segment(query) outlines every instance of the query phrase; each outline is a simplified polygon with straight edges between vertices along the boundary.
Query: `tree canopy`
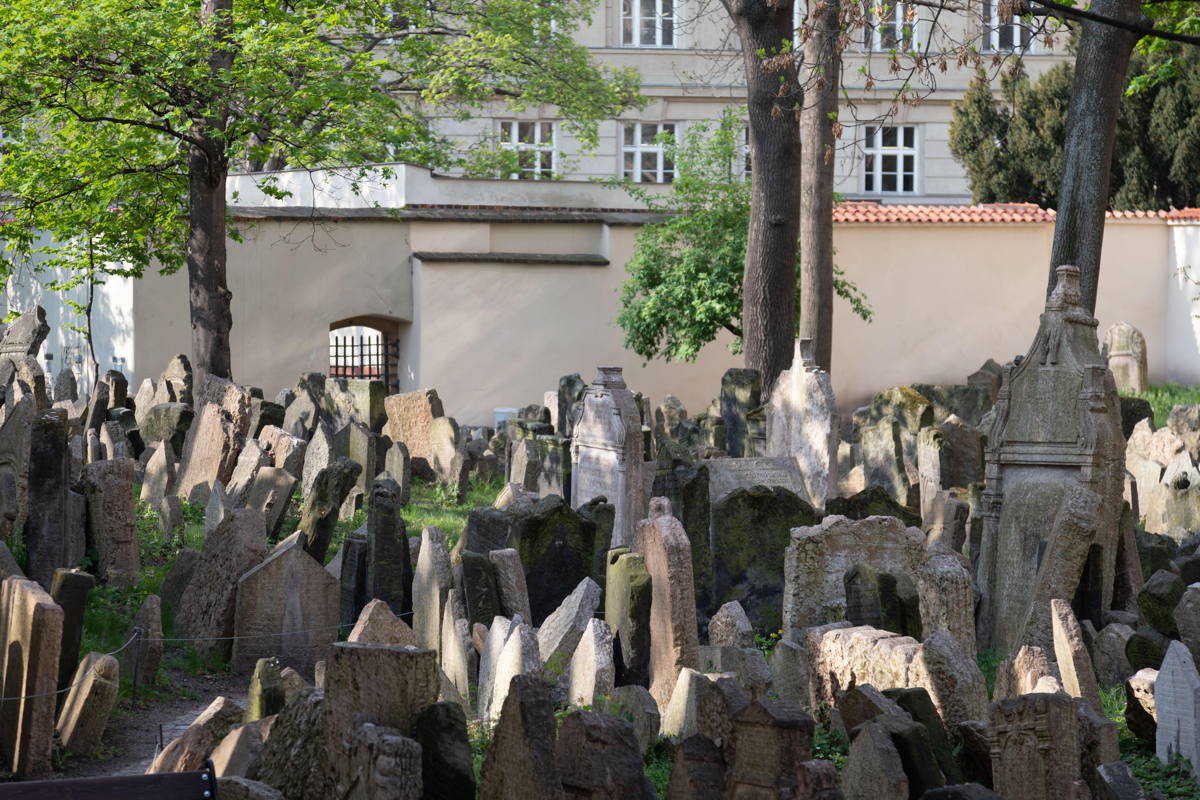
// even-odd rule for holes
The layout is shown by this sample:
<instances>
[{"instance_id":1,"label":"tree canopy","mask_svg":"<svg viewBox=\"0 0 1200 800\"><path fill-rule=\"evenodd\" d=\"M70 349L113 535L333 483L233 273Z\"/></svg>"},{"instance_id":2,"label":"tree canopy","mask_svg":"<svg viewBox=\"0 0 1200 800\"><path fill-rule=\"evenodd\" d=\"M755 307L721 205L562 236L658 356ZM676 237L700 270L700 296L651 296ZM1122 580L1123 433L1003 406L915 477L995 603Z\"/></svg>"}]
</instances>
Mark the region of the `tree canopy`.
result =
<instances>
[{"instance_id":1,"label":"tree canopy","mask_svg":"<svg viewBox=\"0 0 1200 800\"><path fill-rule=\"evenodd\" d=\"M677 142L668 136L660 137L675 169L674 180L666 194L631 182L614 182L663 218L643 226L637 236L633 255L628 264L617 322L624 331L624 345L645 359L694 360L701 349L724 331L735 336L732 347L736 353L741 348L743 301L742 289L750 208L750 183L746 174L746 154L741 144L743 123L737 111L728 109L716 124L691 124ZM838 271L834 291L849 302L860 317L870 320L871 312L863 294Z\"/></svg>"},{"instance_id":2,"label":"tree canopy","mask_svg":"<svg viewBox=\"0 0 1200 800\"><path fill-rule=\"evenodd\" d=\"M987 76L979 72L954 112L950 132L951 152L966 170L975 202L1032 202L1051 209L1057 207L1067 115L1074 77L1074 67L1066 62L1054 67L1033 83L1019 66L1001 75L1000 99L994 97ZM1108 202L1117 209L1156 209L1200 204L1200 50L1194 47L1158 44L1147 52L1136 52L1129 72L1136 76L1120 105Z\"/></svg>"},{"instance_id":3,"label":"tree canopy","mask_svg":"<svg viewBox=\"0 0 1200 800\"><path fill-rule=\"evenodd\" d=\"M0 128L5 136L0 167L0 194L9 223L1 227L4 275L38 251L43 263L97 276L112 266L139 277L151 265L164 271L178 270L204 222L196 216L196 169L202 165L223 202L224 176L232 169L347 167L399 160L450 167L456 149L436 132L433 116L468 116L492 101L517 110L531 104L551 103L586 147L597 140L597 123L640 101L636 73L599 68L571 35L594 8L595 0L389 0L6 0L0 7ZM224 225L199 232L224 242Z\"/></svg>"}]
</instances>

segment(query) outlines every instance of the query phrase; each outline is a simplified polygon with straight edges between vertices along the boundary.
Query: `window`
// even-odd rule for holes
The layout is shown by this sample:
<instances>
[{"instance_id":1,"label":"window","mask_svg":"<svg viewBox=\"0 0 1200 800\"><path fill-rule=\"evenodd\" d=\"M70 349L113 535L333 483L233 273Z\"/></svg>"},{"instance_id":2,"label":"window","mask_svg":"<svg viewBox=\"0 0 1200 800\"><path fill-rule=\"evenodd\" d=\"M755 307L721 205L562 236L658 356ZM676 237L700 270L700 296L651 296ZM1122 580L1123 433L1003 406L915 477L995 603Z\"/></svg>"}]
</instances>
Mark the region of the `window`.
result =
<instances>
[{"instance_id":1,"label":"window","mask_svg":"<svg viewBox=\"0 0 1200 800\"><path fill-rule=\"evenodd\" d=\"M875 194L898 193L915 193L917 189L917 157L916 126L866 126L864 139L863 192Z\"/></svg>"},{"instance_id":2,"label":"window","mask_svg":"<svg viewBox=\"0 0 1200 800\"><path fill-rule=\"evenodd\" d=\"M863 44L865 49L877 51L906 50L912 48L915 17L910 18L908 14L912 13L912 4L898 0L866 0L864 15Z\"/></svg>"},{"instance_id":3,"label":"window","mask_svg":"<svg viewBox=\"0 0 1200 800\"><path fill-rule=\"evenodd\" d=\"M636 182L649 183L671 183L674 175L673 163L666 153L663 145L656 140L660 134L675 136L676 128L675 123L624 123L622 154L623 158L623 176Z\"/></svg>"},{"instance_id":4,"label":"window","mask_svg":"<svg viewBox=\"0 0 1200 800\"><path fill-rule=\"evenodd\" d=\"M674 0L622 0L622 45L640 47L675 47L675 21Z\"/></svg>"},{"instance_id":5,"label":"window","mask_svg":"<svg viewBox=\"0 0 1200 800\"><path fill-rule=\"evenodd\" d=\"M752 150L750 140L749 125L742 126L742 141L739 150L739 154L742 164L742 175L745 180L750 180L752 177Z\"/></svg>"},{"instance_id":6,"label":"window","mask_svg":"<svg viewBox=\"0 0 1200 800\"><path fill-rule=\"evenodd\" d=\"M513 179L548 179L554 176L556 168L556 146L555 126L554 122L529 121L500 121L500 144L502 148L517 151L517 171L507 176Z\"/></svg>"},{"instance_id":7,"label":"window","mask_svg":"<svg viewBox=\"0 0 1200 800\"><path fill-rule=\"evenodd\" d=\"M1034 43L1034 28L1025 22L1015 13L1008 22L1002 22L1000 13L1003 0L984 0L983 7L984 49L993 52L1029 51Z\"/></svg>"}]
</instances>

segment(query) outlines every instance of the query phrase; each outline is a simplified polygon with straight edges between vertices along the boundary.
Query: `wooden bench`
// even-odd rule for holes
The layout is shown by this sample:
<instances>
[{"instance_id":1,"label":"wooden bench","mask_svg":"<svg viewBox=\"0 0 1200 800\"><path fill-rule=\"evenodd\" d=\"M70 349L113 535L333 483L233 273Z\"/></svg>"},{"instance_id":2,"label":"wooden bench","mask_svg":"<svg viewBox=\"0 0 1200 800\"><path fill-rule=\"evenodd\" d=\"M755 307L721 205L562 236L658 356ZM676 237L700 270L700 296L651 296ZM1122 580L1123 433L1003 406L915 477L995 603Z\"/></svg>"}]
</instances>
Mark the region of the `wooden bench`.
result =
<instances>
[{"instance_id":1,"label":"wooden bench","mask_svg":"<svg viewBox=\"0 0 1200 800\"><path fill-rule=\"evenodd\" d=\"M219 796L211 762L200 771L108 777L0 783L0 800L215 800Z\"/></svg>"}]
</instances>

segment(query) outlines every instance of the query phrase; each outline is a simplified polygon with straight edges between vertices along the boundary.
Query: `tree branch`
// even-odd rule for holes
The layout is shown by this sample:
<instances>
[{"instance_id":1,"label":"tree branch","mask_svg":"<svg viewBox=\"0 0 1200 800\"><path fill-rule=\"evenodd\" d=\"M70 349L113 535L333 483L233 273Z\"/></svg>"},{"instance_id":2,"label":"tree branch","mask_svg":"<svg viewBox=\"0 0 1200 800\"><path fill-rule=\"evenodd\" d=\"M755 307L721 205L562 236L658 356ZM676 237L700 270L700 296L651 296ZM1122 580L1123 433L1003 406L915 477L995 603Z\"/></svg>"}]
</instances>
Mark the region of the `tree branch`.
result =
<instances>
[{"instance_id":1,"label":"tree branch","mask_svg":"<svg viewBox=\"0 0 1200 800\"><path fill-rule=\"evenodd\" d=\"M1130 31L1143 36L1200 46L1200 37L1163 30L1150 25L1121 20L1086 10L1064 5L1054 0L1031 0L1031 4L1044 8L1047 15L1062 19L1067 18L1092 21Z\"/></svg>"}]
</instances>

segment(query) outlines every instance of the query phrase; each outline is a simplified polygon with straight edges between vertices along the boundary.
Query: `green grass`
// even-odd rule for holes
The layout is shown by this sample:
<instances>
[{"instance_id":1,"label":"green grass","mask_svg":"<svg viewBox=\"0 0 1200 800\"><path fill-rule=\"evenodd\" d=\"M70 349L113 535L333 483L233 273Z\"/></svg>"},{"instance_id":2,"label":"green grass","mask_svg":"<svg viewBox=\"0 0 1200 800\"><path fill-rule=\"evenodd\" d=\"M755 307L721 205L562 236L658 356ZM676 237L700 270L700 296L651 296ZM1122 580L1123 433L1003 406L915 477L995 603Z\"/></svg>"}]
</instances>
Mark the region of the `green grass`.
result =
<instances>
[{"instance_id":1,"label":"green grass","mask_svg":"<svg viewBox=\"0 0 1200 800\"><path fill-rule=\"evenodd\" d=\"M669 744L665 739L659 738L647 751L644 757L644 769L660 798L665 797L667 790L673 765L673 761Z\"/></svg>"},{"instance_id":2,"label":"green grass","mask_svg":"<svg viewBox=\"0 0 1200 800\"><path fill-rule=\"evenodd\" d=\"M477 507L491 505L503 487L503 482L499 479L487 482L473 483L463 504L454 503L454 492L441 484L433 484L414 479L412 483L410 502L401 512L410 536L419 535L424 526L439 527L446 535L447 547L453 549L464 529L471 510Z\"/></svg>"},{"instance_id":3,"label":"green grass","mask_svg":"<svg viewBox=\"0 0 1200 800\"><path fill-rule=\"evenodd\" d=\"M1147 400L1153 409L1155 427L1161 427L1166 425L1170 412L1175 405L1183 405L1200 404L1200 386L1185 386L1173 383L1169 383L1158 386L1151 386L1146 391L1134 396Z\"/></svg>"},{"instance_id":4,"label":"green grass","mask_svg":"<svg viewBox=\"0 0 1200 800\"><path fill-rule=\"evenodd\" d=\"M1123 685L1109 689L1101 689L1101 701L1105 715L1117 723L1121 760L1128 764L1135 778L1140 782L1147 793L1156 789L1169 800L1197 800L1200 796L1200 786L1192 776L1190 766L1186 759L1178 757L1168 764L1163 764L1156 756L1154 746L1139 739L1130 732L1124 720L1125 692Z\"/></svg>"}]
</instances>

